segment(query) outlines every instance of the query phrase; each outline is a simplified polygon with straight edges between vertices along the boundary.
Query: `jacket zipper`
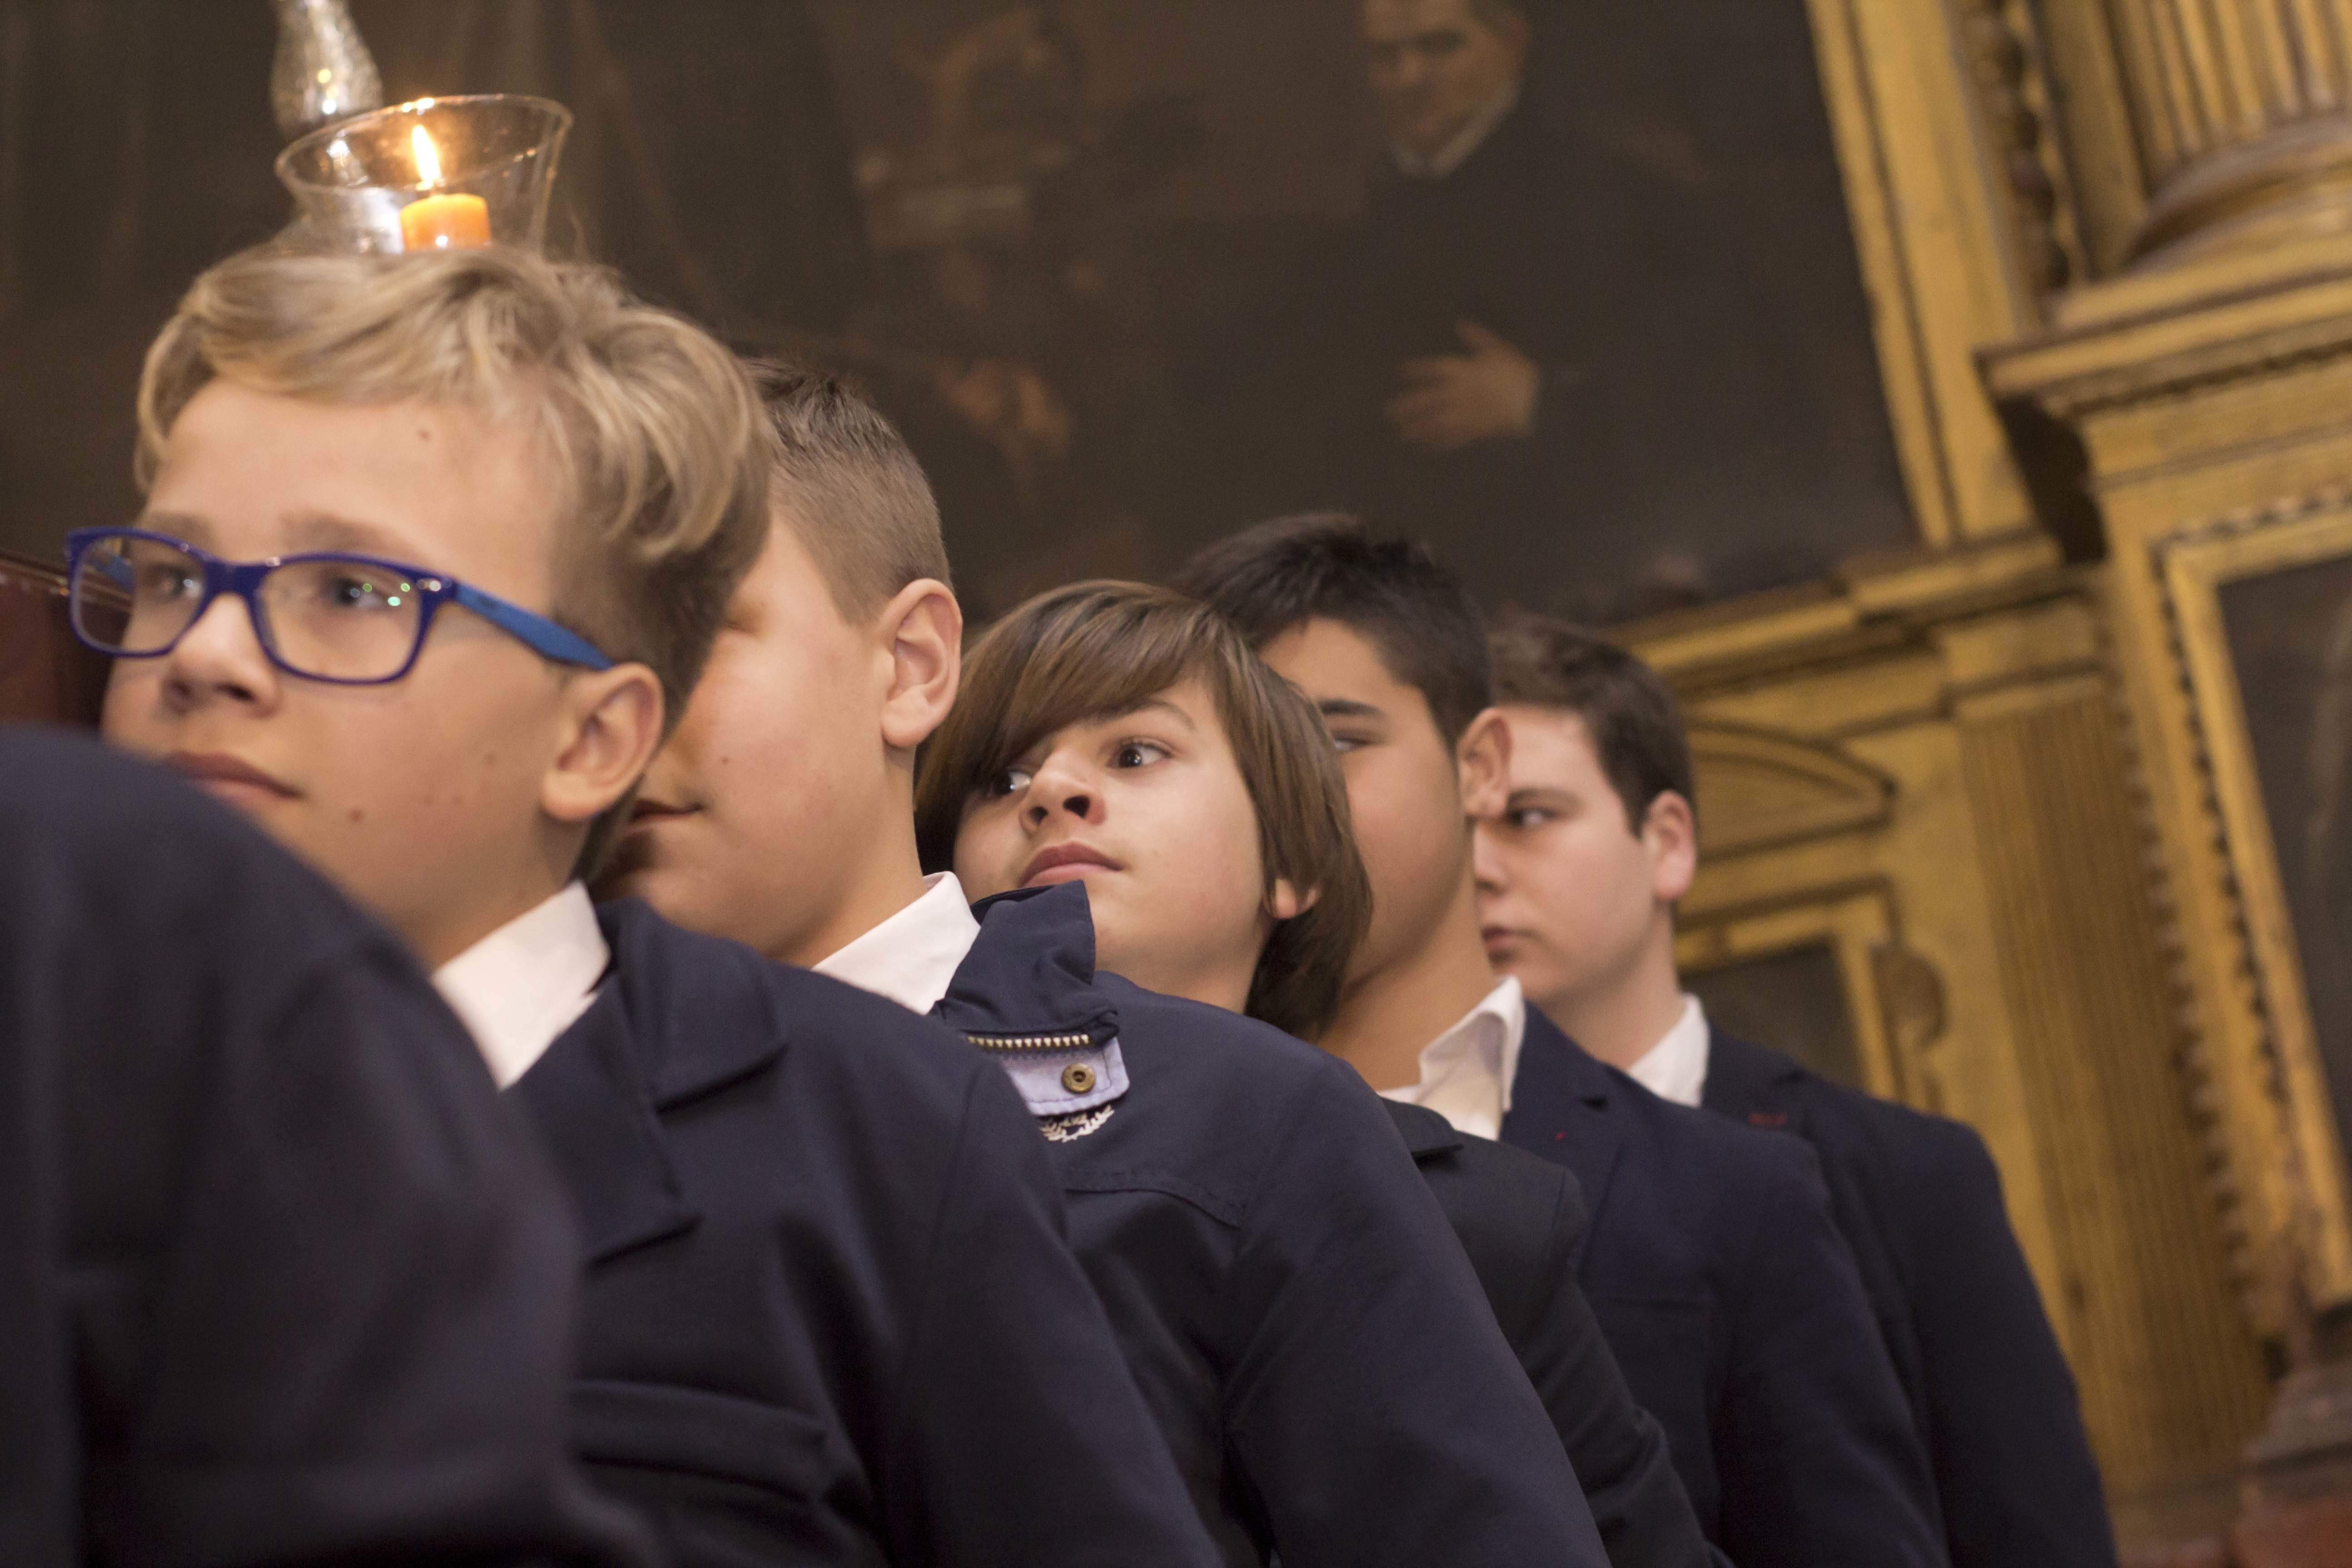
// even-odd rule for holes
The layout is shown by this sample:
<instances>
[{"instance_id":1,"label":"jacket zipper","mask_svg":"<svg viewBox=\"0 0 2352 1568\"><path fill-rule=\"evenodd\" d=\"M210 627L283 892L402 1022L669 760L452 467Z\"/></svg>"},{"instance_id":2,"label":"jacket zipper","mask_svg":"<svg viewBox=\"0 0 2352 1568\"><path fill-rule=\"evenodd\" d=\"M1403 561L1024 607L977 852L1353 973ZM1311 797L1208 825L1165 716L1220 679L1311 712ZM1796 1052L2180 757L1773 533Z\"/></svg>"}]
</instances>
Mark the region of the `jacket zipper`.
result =
<instances>
[{"instance_id":1,"label":"jacket zipper","mask_svg":"<svg viewBox=\"0 0 2352 1568\"><path fill-rule=\"evenodd\" d=\"M1061 1050L1094 1047L1097 1043L1089 1033L1063 1035L1004 1036L966 1035L969 1043L986 1050L1013 1052Z\"/></svg>"}]
</instances>

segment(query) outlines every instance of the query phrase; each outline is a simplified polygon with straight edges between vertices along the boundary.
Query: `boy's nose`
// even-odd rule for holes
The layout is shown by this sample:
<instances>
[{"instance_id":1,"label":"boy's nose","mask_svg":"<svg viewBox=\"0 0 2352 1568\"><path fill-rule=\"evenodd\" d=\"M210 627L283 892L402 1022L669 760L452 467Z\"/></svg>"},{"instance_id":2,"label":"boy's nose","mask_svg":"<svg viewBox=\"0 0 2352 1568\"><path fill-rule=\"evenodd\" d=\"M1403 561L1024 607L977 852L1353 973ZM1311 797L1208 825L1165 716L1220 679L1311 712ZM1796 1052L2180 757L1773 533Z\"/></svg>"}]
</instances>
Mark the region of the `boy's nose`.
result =
<instances>
[{"instance_id":1,"label":"boy's nose","mask_svg":"<svg viewBox=\"0 0 2352 1568\"><path fill-rule=\"evenodd\" d=\"M1042 826L1057 810L1083 821L1090 819L1094 812L1095 797L1091 791L1065 784L1055 788L1038 791L1025 813L1031 827Z\"/></svg>"},{"instance_id":2,"label":"boy's nose","mask_svg":"<svg viewBox=\"0 0 2352 1568\"><path fill-rule=\"evenodd\" d=\"M1473 862L1474 880L1478 893L1490 895L1500 892L1507 884L1507 877L1501 857L1494 844L1492 832L1483 822L1473 826Z\"/></svg>"},{"instance_id":3,"label":"boy's nose","mask_svg":"<svg viewBox=\"0 0 2352 1568\"><path fill-rule=\"evenodd\" d=\"M191 707L214 698L249 702L265 700L276 688L276 671L261 647L244 602L226 594L215 600L184 632L165 658L164 681L167 696L176 707Z\"/></svg>"}]
</instances>

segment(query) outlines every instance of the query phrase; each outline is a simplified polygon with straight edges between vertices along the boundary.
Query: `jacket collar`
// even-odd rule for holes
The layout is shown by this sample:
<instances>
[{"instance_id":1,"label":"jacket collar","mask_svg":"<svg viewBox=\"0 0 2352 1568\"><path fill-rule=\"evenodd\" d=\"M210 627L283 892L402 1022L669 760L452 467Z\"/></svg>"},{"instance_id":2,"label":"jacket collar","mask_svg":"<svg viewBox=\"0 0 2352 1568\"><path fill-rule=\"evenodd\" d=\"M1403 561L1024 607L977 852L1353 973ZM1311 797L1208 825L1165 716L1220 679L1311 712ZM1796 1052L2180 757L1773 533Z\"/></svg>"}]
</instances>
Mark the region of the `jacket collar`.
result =
<instances>
[{"instance_id":1,"label":"jacket collar","mask_svg":"<svg viewBox=\"0 0 2352 1568\"><path fill-rule=\"evenodd\" d=\"M1707 1074L1702 1095L1703 1108L1759 1128L1803 1131L1805 1109L1801 1092L1806 1071L1797 1061L1779 1052L1711 1030Z\"/></svg>"},{"instance_id":2,"label":"jacket collar","mask_svg":"<svg viewBox=\"0 0 2352 1568\"><path fill-rule=\"evenodd\" d=\"M1417 1163L1465 1148L1463 1136L1440 1113L1419 1106L1383 1100L1382 1103Z\"/></svg>"},{"instance_id":3,"label":"jacket collar","mask_svg":"<svg viewBox=\"0 0 2352 1568\"><path fill-rule=\"evenodd\" d=\"M1587 1054L1537 1009L1530 1006L1510 1108L1502 1125L1502 1141L1568 1166L1578 1176L1589 1211L1598 1215L1605 1202L1607 1187L1620 1156L1622 1140L1612 1116L1617 1099L1627 1092L1600 1063Z\"/></svg>"},{"instance_id":4,"label":"jacket collar","mask_svg":"<svg viewBox=\"0 0 2352 1568\"><path fill-rule=\"evenodd\" d=\"M599 907L598 915L614 954L614 974L655 1109L664 1110L745 1078L780 1058L787 1046L787 1029L778 1009L774 983L779 967L738 943L689 932L667 921L637 900L621 900Z\"/></svg>"},{"instance_id":5,"label":"jacket collar","mask_svg":"<svg viewBox=\"0 0 2352 1568\"><path fill-rule=\"evenodd\" d=\"M667 924L635 900L600 906L597 916L614 957L604 987L589 1009L509 1090L532 1110L542 1138L573 1195L588 1265L691 1227L700 1217L680 1187L667 1146L660 1113L759 1071L782 1056L787 1041L764 961L735 944L694 935Z\"/></svg>"},{"instance_id":6,"label":"jacket collar","mask_svg":"<svg viewBox=\"0 0 2352 1568\"><path fill-rule=\"evenodd\" d=\"M1087 894L1082 882L1070 882L996 895L973 907L982 929L933 1015L966 1037L981 1039L1066 1037L1100 1047L1117 1037L1118 1007L1096 984L1095 942Z\"/></svg>"}]
</instances>

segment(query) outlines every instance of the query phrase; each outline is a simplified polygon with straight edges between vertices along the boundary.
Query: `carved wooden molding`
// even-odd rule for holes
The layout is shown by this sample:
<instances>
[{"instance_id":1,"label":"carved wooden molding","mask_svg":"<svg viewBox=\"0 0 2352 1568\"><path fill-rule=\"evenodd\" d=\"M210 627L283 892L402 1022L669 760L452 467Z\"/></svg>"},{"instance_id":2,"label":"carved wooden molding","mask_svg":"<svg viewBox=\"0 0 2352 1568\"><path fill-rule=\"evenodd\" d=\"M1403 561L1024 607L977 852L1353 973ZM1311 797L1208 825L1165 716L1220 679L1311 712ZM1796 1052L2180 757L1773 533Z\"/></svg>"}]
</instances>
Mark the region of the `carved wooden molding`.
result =
<instances>
[{"instance_id":1,"label":"carved wooden molding","mask_svg":"<svg viewBox=\"0 0 2352 1568\"><path fill-rule=\"evenodd\" d=\"M2002 184L2011 198L2019 247L2028 279L2039 292L2049 294L2088 274L2074 221L2070 176L2052 123L2053 105L2034 16L2021 0L1956 0L1960 35L1969 57Z\"/></svg>"},{"instance_id":2,"label":"carved wooden molding","mask_svg":"<svg viewBox=\"0 0 2352 1568\"><path fill-rule=\"evenodd\" d=\"M1706 858L1717 859L1885 823L1893 811L1894 782L1832 748L1760 730L1714 724L1693 726L1689 734L1698 798L1696 805Z\"/></svg>"},{"instance_id":3,"label":"carved wooden molding","mask_svg":"<svg viewBox=\"0 0 2352 1568\"><path fill-rule=\"evenodd\" d=\"M1810 886L1800 880L1769 902L1714 908L1676 931L1676 965L1686 976L1810 948L1826 948L1836 969L1864 1088L1874 1094L1930 1110L1942 1110L1944 1100L1929 1051L1944 1030L1944 984L1931 963L1902 942L1894 887L1883 877L1854 883L1832 880Z\"/></svg>"},{"instance_id":4,"label":"carved wooden molding","mask_svg":"<svg viewBox=\"0 0 2352 1568\"><path fill-rule=\"evenodd\" d=\"M1975 68L1954 37L1953 0L1807 0L1820 73L1864 285L1871 300L1882 381L1908 493L1923 541L1937 546L2014 529L2029 520L2031 508L1972 362L1980 344L2007 340L2038 323L2040 310L2011 215L2015 201L1983 145Z\"/></svg>"},{"instance_id":5,"label":"carved wooden molding","mask_svg":"<svg viewBox=\"0 0 2352 1568\"><path fill-rule=\"evenodd\" d=\"M2227 943L2235 1009L2249 1026L2242 1042L2190 1027L2186 1048L2191 1106L2214 1161L2216 1190L2232 1205L2252 1195L2245 1161L2268 1155L2283 1166L2290 1211L2231 1228L2236 1262L2257 1319L2274 1328L2302 1290L2324 1303L2352 1300L2352 1190L2306 995L2274 838L2255 776L2240 690L2224 638L2217 592L2228 581L2297 563L2352 555L2352 482L2234 510L2147 539L2139 559L2155 582L2165 621L2170 678L2179 697L2203 830L2218 861L2220 931L2210 921L2188 939ZM2243 1148L2216 1110L2215 1080L2255 1081L2279 1115L2283 1137L2259 1155ZM2284 1233L2306 1278L2284 1281L2265 1251L2266 1237Z\"/></svg>"},{"instance_id":6,"label":"carved wooden molding","mask_svg":"<svg viewBox=\"0 0 2352 1568\"><path fill-rule=\"evenodd\" d=\"M2352 279L2340 264L2329 273L2255 283L2237 299L2158 309L2144 316L2098 322L1987 353L1985 373L1997 397L2032 400L2055 417L2071 421L2120 406L2194 395L2218 384L2272 374L2352 352Z\"/></svg>"}]
</instances>

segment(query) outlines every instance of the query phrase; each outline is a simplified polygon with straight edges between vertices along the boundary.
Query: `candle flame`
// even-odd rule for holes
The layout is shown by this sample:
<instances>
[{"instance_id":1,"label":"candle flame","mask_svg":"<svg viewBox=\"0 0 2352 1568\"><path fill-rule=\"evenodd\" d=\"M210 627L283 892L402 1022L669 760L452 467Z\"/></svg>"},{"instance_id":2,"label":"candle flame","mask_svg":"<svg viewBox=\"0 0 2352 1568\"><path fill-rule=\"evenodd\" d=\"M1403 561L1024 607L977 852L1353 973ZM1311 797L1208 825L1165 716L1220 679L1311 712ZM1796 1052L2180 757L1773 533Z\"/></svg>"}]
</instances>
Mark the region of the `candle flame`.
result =
<instances>
[{"instance_id":1,"label":"candle flame","mask_svg":"<svg viewBox=\"0 0 2352 1568\"><path fill-rule=\"evenodd\" d=\"M417 175L420 185L429 187L439 185L443 177L440 163L435 144L422 125L412 128L412 142Z\"/></svg>"}]
</instances>

